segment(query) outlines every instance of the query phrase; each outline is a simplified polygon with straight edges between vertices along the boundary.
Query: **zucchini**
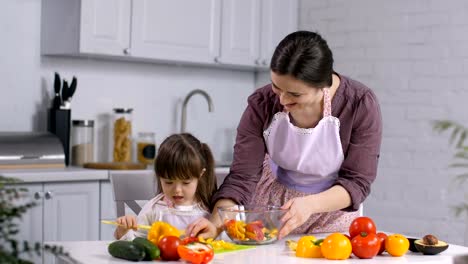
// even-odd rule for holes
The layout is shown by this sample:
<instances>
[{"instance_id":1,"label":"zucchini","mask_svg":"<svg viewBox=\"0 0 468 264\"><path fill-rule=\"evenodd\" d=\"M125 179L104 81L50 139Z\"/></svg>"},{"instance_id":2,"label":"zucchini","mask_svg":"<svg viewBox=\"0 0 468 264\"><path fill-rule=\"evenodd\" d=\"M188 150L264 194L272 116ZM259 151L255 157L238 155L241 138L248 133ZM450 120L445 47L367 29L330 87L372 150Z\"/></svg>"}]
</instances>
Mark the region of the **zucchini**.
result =
<instances>
[{"instance_id":1,"label":"zucchini","mask_svg":"<svg viewBox=\"0 0 468 264\"><path fill-rule=\"evenodd\" d=\"M146 255L145 250L143 247L131 241L115 241L108 245L108 251L113 257L134 261L139 261L144 259Z\"/></svg>"},{"instance_id":2,"label":"zucchini","mask_svg":"<svg viewBox=\"0 0 468 264\"><path fill-rule=\"evenodd\" d=\"M160 252L159 248L150 241L148 239L141 237L136 237L132 242L141 246L145 249L146 257L145 256L144 260L153 260L158 258L160 254Z\"/></svg>"}]
</instances>

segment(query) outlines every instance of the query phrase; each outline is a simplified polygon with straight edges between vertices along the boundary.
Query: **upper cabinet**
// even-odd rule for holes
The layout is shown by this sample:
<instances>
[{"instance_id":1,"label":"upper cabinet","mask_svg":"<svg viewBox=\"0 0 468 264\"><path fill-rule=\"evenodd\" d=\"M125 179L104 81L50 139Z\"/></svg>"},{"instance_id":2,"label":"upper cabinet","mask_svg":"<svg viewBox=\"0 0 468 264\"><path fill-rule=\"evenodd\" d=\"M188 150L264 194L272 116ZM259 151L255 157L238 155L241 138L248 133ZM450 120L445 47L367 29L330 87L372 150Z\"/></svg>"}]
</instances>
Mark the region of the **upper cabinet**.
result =
<instances>
[{"instance_id":1,"label":"upper cabinet","mask_svg":"<svg viewBox=\"0 0 468 264\"><path fill-rule=\"evenodd\" d=\"M42 5L41 46L42 54L51 55L109 55L122 56L126 54L130 48L131 0L43 0Z\"/></svg>"},{"instance_id":2,"label":"upper cabinet","mask_svg":"<svg viewBox=\"0 0 468 264\"><path fill-rule=\"evenodd\" d=\"M264 67L269 67L271 58L276 47L283 38L290 33L298 30L298 0L292 0L288 1L280 0L262 0L262 23L261 40L260 44L261 48L260 61L257 63Z\"/></svg>"},{"instance_id":3,"label":"upper cabinet","mask_svg":"<svg viewBox=\"0 0 468 264\"><path fill-rule=\"evenodd\" d=\"M219 53L221 12L220 14L221 2L218 0L199 0L195 1L177 0L133 0L132 25L132 43L130 51L132 56L143 58L147 58L174 61L208 63L214 63L214 59Z\"/></svg>"},{"instance_id":4,"label":"upper cabinet","mask_svg":"<svg viewBox=\"0 0 468 264\"><path fill-rule=\"evenodd\" d=\"M298 0L207 0L189 1L177 0L42 0L42 37L41 50L44 55L104 56L150 61L159 61L181 63L190 63L250 68L268 68L272 52L280 40L288 33L297 30Z\"/></svg>"},{"instance_id":5,"label":"upper cabinet","mask_svg":"<svg viewBox=\"0 0 468 264\"><path fill-rule=\"evenodd\" d=\"M260 0L224 0L222 1L221 44L220 55L216 62L223 64L228 64L246 66L255 66L260 54L260 37L261 25Z\"/></svg>"}]
</instances>

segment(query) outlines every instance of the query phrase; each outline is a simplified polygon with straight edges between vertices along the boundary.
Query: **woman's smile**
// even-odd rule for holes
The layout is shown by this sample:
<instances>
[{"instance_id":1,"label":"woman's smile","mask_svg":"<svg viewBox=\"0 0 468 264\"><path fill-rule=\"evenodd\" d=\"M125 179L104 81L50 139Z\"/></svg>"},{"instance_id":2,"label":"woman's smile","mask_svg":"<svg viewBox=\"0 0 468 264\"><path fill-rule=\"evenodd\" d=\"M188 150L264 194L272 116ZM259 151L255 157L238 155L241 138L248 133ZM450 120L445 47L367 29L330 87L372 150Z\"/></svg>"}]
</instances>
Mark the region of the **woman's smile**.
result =
<instances>
[{"instance_id":1,"label":"woman's smile","mask_svg":"<svg viewBox=\"0 0 468 264\"><path fill-rule=\"evenodd\" d=\"M283 105L284 108L288 111L289 111L297 105L297 103L289 103L291 104L287 104Z\"/></svg>"}]
</instances>

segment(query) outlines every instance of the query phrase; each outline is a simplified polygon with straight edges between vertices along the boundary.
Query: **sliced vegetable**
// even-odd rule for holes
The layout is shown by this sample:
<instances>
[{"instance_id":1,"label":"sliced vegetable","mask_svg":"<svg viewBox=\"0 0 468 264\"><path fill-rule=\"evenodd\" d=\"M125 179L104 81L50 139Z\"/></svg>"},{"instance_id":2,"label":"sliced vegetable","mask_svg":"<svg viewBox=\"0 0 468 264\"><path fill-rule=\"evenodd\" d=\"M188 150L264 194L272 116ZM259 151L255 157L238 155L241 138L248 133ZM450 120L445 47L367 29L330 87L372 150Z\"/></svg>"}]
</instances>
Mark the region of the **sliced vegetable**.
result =
<instances>
[{"instance_id":1,"label":"sliced vegetable","mask_svg":"<svg viewBox=\"0 0 468 264\"><path fill-rule=\"evenodd\" d=\"M203 264L207 263L212 260L214 256L214 252L213 248L209 245L201 242L191 242L187 244L182 244L177 247L177 251L181 259L189 262L195 264Z\"/></svg>"},{"instance_id":2,"label":"sliced vegetable","mask_svg":"<svg viewBox=\"0 0 468 264\"><path fill-rule=\"evenodd\" d=\"M178 237L183 233L176 228L168 223L161 221L157 221L152 224L147 236L147 239L151 241L153 244L157 245L159 241L162 237L169 236L174 236Z\"/></svg>"}]
</instances>

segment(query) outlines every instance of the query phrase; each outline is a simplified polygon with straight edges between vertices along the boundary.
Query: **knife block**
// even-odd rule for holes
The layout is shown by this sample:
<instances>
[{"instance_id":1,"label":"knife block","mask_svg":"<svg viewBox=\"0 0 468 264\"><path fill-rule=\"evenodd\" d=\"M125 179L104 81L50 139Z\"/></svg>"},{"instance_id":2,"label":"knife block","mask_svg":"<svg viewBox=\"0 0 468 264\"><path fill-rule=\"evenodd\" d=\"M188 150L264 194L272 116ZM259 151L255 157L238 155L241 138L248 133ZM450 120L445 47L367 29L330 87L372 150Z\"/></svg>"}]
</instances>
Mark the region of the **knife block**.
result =
<instances>
[{"instance_id":1,"label":"knife block","mask_svg":"<svg viewBox=\"0 0 468 264\"><path fill-rule=\"evenodd\" d=\"M62 144L65 156L65 163L68 167L70 159L70 138L71 116L71 109L49 109L48 118L48 131L56 135L60 140Z\"/></svg>"}]
</instances>

